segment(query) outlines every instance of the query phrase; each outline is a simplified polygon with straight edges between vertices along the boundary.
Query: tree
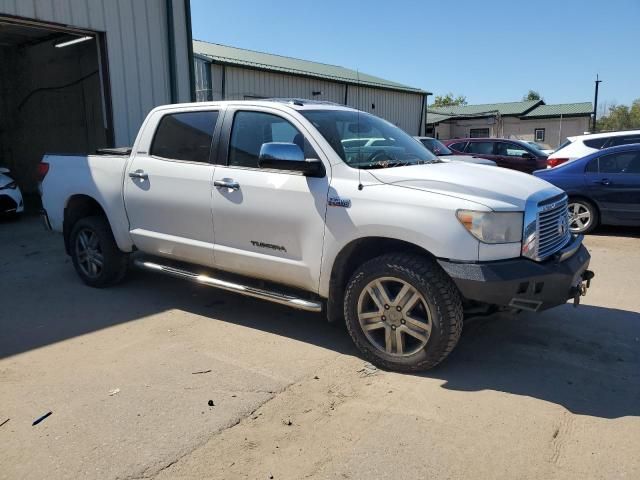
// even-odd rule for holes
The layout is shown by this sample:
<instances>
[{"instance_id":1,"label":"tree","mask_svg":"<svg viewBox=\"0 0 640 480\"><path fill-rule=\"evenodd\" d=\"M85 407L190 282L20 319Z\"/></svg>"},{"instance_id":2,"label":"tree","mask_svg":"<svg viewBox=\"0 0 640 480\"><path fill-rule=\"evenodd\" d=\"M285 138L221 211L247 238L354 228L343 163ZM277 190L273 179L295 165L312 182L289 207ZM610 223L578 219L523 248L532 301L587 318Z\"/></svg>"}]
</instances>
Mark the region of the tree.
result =
<instances>
[{"instance_id":1,"label":"tree","mask_svg":"<svg viewBox=\"0 0 640 480\"><path fill-rule=\"evenodd\" d=\"M608 113L597 120L597 131L610 131L630 129L640 129L640 97L632 102L631 106L621 105L613 105L608 109Z\"/></svg>"},{"instance_id":2,"label":"tree","mask_svg":"<svg viewBox=\"0 0 640 480\"><path fill-rule=\"evenodd\" d=\"M444 95L436 95L433 103L431 107L437 108L458 106L462 106L467 105L467 100L465 96L459 95L456 97L450 92Z\"/></svg>"},{"instance_id":3,"label":"tree","mask_svg":"<svg viewBox=\"0 0 640 480\"><path fill-rule=\"evenodd\" d=\"M533 90L529 90L527 94L521 99L524 101L529 101L536 100L534 101L542 100L542 98L539 92Z\"/></svg>"}]
</instances>

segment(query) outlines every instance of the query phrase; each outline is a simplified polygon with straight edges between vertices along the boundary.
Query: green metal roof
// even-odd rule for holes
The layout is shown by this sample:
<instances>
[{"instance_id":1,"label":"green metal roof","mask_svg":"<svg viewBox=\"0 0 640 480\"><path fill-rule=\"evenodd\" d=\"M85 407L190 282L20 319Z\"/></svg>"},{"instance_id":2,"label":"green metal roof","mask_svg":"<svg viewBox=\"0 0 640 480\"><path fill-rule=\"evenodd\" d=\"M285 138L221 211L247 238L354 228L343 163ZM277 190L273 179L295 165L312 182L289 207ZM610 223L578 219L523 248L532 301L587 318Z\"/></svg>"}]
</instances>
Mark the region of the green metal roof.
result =
<instances>
[{"instance_id":1,"label":"green metal roof","mask_svg":"<svg viewBox=\"0 0 640 480\"><path fill-rule=\"evenodd\" d=\"M581 103L573 103L549 105L540 105L524 115L523 118L548 117L554 117L562 115L565 116L574 116L589 115L593 113L593 106L591 102L583 102Z\"/></svg>"},{"instance_id":2,"label":"green metal roof","mask_svg":"<svg viewBox=\"0 0 640 480\"><path fill-rule=\"evenodd\" d=\"M459 116L484 116L495 115L496 112L503 116L507 115L516 116L523 115L530 110L543 102L539 100L532 100L530 101L486 104L470 105L435 108L429 108L429 112L445 115L450 117Z\"/></svg>"},{"instance_id":3,"label":"green metal roof","mask_svg":"<svg viewBox=\"0 0 640 480\"><path fill-rule=\"evenodd\" d=\"M233 47L194 40L193 45L194 54L198 55L212 61L231 65L244 66L278 72L308 76L336 81L421 94L428 93L423 90L387 80L343 67L277 55L265 53Z\"/></svg>"},{"instance_id":4,"label":"green metal roof","mask_svg":"<svg viewBox=\"0 0 640 480\"><path fill-rule=\"evenodd\" d=\"M426 120L427 124L433 124L442 122L454 117L455 116L449 115L445 115L433 112L429 109L427 112Z\"/></svg>"}]
</instances>

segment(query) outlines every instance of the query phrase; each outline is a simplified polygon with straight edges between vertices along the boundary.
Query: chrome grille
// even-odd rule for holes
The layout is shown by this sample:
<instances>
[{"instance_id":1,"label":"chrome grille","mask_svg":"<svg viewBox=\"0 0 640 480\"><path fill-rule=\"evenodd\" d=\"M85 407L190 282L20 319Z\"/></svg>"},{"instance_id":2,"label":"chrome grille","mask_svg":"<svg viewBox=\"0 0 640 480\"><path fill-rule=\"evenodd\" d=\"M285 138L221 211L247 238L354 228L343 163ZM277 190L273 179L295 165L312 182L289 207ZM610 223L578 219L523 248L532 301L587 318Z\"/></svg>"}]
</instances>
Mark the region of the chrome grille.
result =
<instances>
[{"instance_id":1,"label":"chrome grille","mask_svg":"<svg viewBox=\"0 0 640 480\"><path fill-rule=\"evenodd\" d=\"M538 204L538 209L536 227L537 238L536 259L542 260L550 256L562 248L570 240L571 234L568 221L568 203L566 195L562 195L562 197L554 197Z\"/></svg>"}]
</instances>

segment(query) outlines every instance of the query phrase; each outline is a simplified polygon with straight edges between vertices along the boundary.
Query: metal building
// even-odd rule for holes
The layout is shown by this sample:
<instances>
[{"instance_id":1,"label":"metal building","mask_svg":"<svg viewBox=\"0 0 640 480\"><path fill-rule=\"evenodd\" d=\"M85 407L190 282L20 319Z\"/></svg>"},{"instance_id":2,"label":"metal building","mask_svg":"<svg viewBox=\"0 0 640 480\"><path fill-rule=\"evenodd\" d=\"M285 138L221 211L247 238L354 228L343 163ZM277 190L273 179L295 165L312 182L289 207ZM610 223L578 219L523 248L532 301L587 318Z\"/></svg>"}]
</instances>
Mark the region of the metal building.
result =
<instances>
[{"instance_id":1,"label":"metal building","mask_svg":"<svg viewBox=\"0 0 640 480\"><path fill-rule=\"evenodd\" d=\"M420 135L424 130L424 110L426 91L407 86L342 67L258 52L195 40L193 44L196 85L196 97L198 101L263 98L299 98L329 101L354 107L369 112L386 119L413 135Z\"/></svg>"},{"instance_id":2,"label":"metal building","mask_svg":"<svg viewBox=\"0 0 640 480\"><path fill-rule=\"evenodd\" d=\"M9 167L20 186L29 191L35 189L37 165L45 152L89 153L100 147L131 145L142 122L149 110L158 105L177 102L189 101L194 97L189 0L0 0L0 165Z\"/></svg>"}]
</instances>

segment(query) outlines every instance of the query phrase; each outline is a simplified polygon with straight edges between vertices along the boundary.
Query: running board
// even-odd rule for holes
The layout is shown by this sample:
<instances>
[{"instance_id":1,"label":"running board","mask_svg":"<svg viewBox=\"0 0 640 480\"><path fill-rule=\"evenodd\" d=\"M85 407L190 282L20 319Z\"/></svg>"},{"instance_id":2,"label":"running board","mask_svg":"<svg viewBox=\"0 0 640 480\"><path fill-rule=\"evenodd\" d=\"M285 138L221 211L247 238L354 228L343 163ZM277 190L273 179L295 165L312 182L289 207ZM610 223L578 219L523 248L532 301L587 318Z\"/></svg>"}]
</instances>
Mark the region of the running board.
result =
<instances>
[{"instance_id":1,"label":"running board","mask_svg":"<svg viewBox=\"0 0 640 480\"><path fill-rule=\"evenodd\" d=\"M322 306L321 302L308 300L277 292L257 288L226 281L199 274L182 269L168 266L144 260L137 259L133 262L135 266L145 269L160 272L178 278L224 290L280 304L305 311L314 312L321 312Z\"/></svg>"}]
</instances>

